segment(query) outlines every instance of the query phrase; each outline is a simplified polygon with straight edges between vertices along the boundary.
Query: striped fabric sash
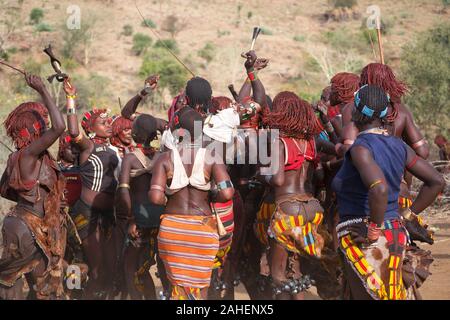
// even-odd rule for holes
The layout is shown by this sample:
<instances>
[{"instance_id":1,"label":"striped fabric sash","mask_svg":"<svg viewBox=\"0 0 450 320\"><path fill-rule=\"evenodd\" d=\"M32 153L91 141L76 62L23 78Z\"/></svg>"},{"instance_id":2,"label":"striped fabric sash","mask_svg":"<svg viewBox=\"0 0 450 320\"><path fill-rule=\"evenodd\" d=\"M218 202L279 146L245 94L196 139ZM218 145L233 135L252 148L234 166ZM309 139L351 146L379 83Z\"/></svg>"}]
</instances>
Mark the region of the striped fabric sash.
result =
<instances>
[{"instance_id":1,"label":"striped fabric sash","mask_svg":"<svg viewBox=\"0 0 450 320\"><path fill-rule=\"evenodd\" d=\"M216 230L215 221L211 216L202 216L174 215L163 215L158 236L158 249L159 255L164 263L168 277L173 286L177 286L189 288L205 288L209 286L213 266L216 255L219 248L219 237Z\"/></svg>"}]
</instances>

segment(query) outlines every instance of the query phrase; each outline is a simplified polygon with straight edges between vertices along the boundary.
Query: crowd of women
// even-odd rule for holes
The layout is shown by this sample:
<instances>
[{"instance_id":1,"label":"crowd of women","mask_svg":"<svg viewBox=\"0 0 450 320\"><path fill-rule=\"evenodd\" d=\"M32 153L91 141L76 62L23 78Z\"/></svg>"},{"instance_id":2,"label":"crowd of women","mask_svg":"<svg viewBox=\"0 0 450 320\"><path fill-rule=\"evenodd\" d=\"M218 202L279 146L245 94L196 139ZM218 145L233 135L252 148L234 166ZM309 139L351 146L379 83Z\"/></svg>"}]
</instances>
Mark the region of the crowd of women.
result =
<instances>
[{"instance_id":1,"label":"crowd of women","mask_svg":"<svg viewBox=\"0 0 450 320\"><path fill-rule=\"evenodd\" d=\"M224 96L214 96L209 81L193 76L169 107L167 120L158 118L137 106L157 88L159 76L153 75L146 79L144 88L128 101L119 115L111 116L107 108L90 110L78 118L76 83L66 76L63 86L67 98L66 121L39 77L27 73L24 81L39 94L41 102L24 102L14 109L4 122L7 135L14 143L16 151L10 154L0 185L1 196L17 203L2 221L3 250L0 262L0 299L234 299L234 289L241 282L252 299L303 299L305 291L313 285L322 299L420 299L418 289L430 274L431 252L419 249L418 242L433 243L433 234L419 215L434 201L445 185L443 178L428 162L429 147L402 98L408 90L387 64L371 63L363 68L360 75L343 72L334 76L318 102L310 104L292 92L282 91L271 100L258 76L268 66L268 60L257 57L253 50L245 54L246 79L238 94L232 90L233 100ZM423 183L418 193L412 196L411 187L413 176ZM59 150L56 161L47 149L59 140ZM154 276L159 278L162 288L157 295ZM270 156L270 163L263 162L263 154Z\"/></svg>"}]
</instances>

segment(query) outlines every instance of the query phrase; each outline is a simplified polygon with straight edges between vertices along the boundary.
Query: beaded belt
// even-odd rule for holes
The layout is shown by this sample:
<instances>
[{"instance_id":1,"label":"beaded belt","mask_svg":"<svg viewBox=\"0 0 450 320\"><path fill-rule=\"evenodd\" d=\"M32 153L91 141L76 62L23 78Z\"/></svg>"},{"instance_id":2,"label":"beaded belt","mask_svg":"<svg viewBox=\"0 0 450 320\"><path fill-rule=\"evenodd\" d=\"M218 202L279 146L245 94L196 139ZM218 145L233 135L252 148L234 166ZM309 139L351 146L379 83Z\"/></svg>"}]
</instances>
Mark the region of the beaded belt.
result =
<instances>
[{"instance_id":1,"label":"beaded belt","mask_svg":"<svg viewBox=\"0 0 450 320\"><path fill-rule=\"evenodd\" d=\"M368 218L355 218L353 219L347 220L338 224L337 223L336 230L338 239L350 233L348 230L340 230L351 225L360 223L364 222L366 223L368 222Z\"/></svg>"}]
</instances>

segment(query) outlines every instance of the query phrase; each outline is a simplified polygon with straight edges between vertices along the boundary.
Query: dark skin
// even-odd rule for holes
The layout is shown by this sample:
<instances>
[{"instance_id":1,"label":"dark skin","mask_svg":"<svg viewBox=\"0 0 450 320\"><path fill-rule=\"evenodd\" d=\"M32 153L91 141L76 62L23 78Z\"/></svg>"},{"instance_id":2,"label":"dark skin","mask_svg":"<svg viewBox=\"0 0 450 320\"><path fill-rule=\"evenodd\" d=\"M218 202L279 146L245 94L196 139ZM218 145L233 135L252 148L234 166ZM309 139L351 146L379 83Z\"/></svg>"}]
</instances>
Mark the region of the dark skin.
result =
<instances>
[{"instance_id":1,"label":"dark skin","mask_svg":"<svg viewBox=\"0 0 450 320\"><path fill-rule=\"evenodd\" d=\"M389 125L387 128L391 134L401 138L410 146L423 139L424 136L414 122L413 115L407 107L400 103L401 104L396 104L398 114L392 125ZM338 153L342 156L350 148L351 144L345 144L346 140L355 140L359 130L351 120L351 115L354 109L354 103L350 103L342 110L343 120L343 132L341 138L344 144L340 146ZM400 195L404 197L409 197L409 189L412 183L412 175L406 172L404 177L406 184L401 184L401 190ZM417 155L424 159L427 159L429 155L429 148L428 144L424 144L421 146L414 149ZM391 114L392 110L392 102L388 108L388 114Z\"/></svg>"},{"instance_id":2,"label":"dark skin","mask_svg":"<svg viewBox=\"0 0 450 320\"><path fill-rule=\"evenodd\" d=\"M66 167L73 165L78 165L79 151L77 146L71 143L64 148L63 148L60 161L61 161L62 165Z\"/></svg>"},{"instance_id":3,"label":"dark skin","mask_svg":"<svg viewBox=\"0 0 450 320\"><path fill-rule=\"evenodd\" d=\"M126 146L130 146L132 143L131 128L129 129L125 129L119 132L118 137L122 144Z\"/></svg>"},{"instance_id":4,"label":"dark skin","mask_svg":"<svg viewBox=\"0 0 450 320\"><path fill-rule=\"evenodd\" d=\"M151 203L158 205L166 205L165 211L165 214L193 215L208 216L212 215L210 204L209 192L196 189L189 185L168 197L167 205L164 191L152 189L148 192L148 196ZM173 172L174 168L171 156L171 151L162 154L154 165L151 185L156 185L165 189L168 182L168 178L169 172ZM231 180L227 170L226 165L222 163L216 163L210 159L206 161L204 168L206 180L208 177L217 182ZM185 170L187 175L191 176L194 160L198 149L185 149L182 145L179 150L182 160L185 156L190 158L190 164L183 164ZM227 202L233 198L234 188L227 188L217 192L215 196L214 202ZM208 288L205 288L200 291L203 298L207 297ZM212 157L212 155L207 155L207 157Z\"/></svg>"},{"instance_id":5,"label":"dark skin","mask_svg":"<svg viewBox=\"0 0 450 320\"><path fill-rule=\"evenodd\" d=\"M400 137L410 146L415 143L423 139L423 135L414 122L412 114L408 108L402 104L396 104L398 115L396 119L394 120L393 125L388 127L390 134ZM355 140L358 133L360 132L354 123L351 119L355 104L351 103L346 105L342 111L343 119L343 133L341 137L342 141L346 139ZM416 154L422 158L427 159L429 155L429 148L427 144L425 144L415 149ZM350 147L350 145L342 145L339 151L340 154L344 154ZM392 105L389 105L388 110L389 115L392 111Z\"/></svg>"},{"instance_id":6,"label":"dark skin","mask_svg":"<svg viewBox=\"0 0 450 320\"><path fill-rule=\"evenodd\" d=\"M129 100L121 111L121 115L125 118L132 120L134 119L133 114L135 114L137 108L139 104L142 100L142 96L147 96L151 92L152 92L156 89L159 78L159 75L150 75L145 81L145 88L140 91L140 95L138 94ZM156 118L157 122L157 130L162 133L165 129L166 124L167 126L167 121L162 119Z\"/></svg>"},{"instance_id":7,"label":"dark skin","mask_svg":"<svg viewBox=\"0 0 450 320\"><path fill-rule=\"evenodd\" d=\"M285 158L285 146L280 142L278 156L278 168L277 173L270 178L269 183L273 188L275 196L275 201L286 195L305 194L313 195L312 179L314 171L312 163L305 161L300 169L285 172L284 168ZM278 285L282 282L287 280L285 273L286 271L288 256L287 250L273 239L269 239L270 245L269 261L271 273L274 282ZM298 214L299 205L289 202L281 204L281 209L287 214L294 215ZM304 300L304 294L300 293L294 295L283 293L277 296L278 300Z\"/></svg>"},{"instance_id":8,"label":"dark skin","mask_svg":"<svg viewBox=\"0 0 450 320\"><path fill-rule=\"evenodd\" d=\"M41 78L34 75L26 74L25 79L28 85L39 93L51 119L52 126L43 133L39 138L32 142L22 151L22 155L19 160L20 174L24 181L38 179L40 165L43 154L59 137L65 131L65 125L63 117L46 88ZM47 194L47 190L40 187L41 200L31 205L34 210L44 215L44 200ZM46 124L48 123L48 119L43 119ZM30 202L25 204L30 207Z\"/></svg>"},{"instance_id":9,"label":"dark skin","mask_svg":"<svg viewBox=\"0 0 450 320\"><path fill-rule=\"evenodd\" d=\"M336 90L333 85L331 85L329 91L329 93L328 100L324 100L324 103L328 106L334 106L341 105L340 107L341 113L342 115L342 109L344 108L345 104L344 102L340 100ZM343 128L343 124L342 117L338 116L331 120L331 121L338 137L342 135ZM326 98L326 96L327 92L323 92L324 94L324 98ZM325 91L326 87L324 90Z\"/></svg>"},{"instance_id":10,"label":"dark skin","mask_svg":"<svg viewBox=\"0 0 450 320\"><path fill-rule=\"evenodd\" d=\"M115 245L114 241L109 241L104 233L97 227L96 231L91 233L87 238L82 241L83 252L87 259L89 267L90 280L85 292L85 298L90 299L95 299L94 292L105 288L107 291L111 291L112 287L114 272L108 269L108 266L114 266L115 254ZM114 206L114 194L93 191L83 185L82 188L80 198L87 204L102 210L113 210ZM112 128L108 118L102 118L98 117L95 121L91 131L95 132L97 137L108 138L112 137ZM92 152L94 147L94 142L83 135L81 139L77 144L80 151L80 155L79 160L81 164L85 163ZM72 138L76 138L80 135L78 124L78 119L76 114L72 115L67 114L67 120L69 133ZM76 89L71 83L68 77L64 82L64 89L67 95L76 95ZM74 99L67 98L67 107L75 107Z\"/></svg>"},{"instance_id":11,"label":"dark skin","mask_svg":"<svg viewBox=\"0 0 450 320\"><path fill-rule=\"evenodd\" d=\"M386 181L383 173L375 161L370 151L364 147L357 146L350 149L352 161L359 173L364 184L369 190L370 221L380 225L384 220L384 215L387 207L388 195L388 186L384 183L380 183L370 189L370 185L375 181L379 180ZM445 181L433 167L430 163L418 157L416 164L406 170L424 183L410 209L415 213L418 214L430 205L445 186ZM365 299L369 298L362 285L360 280L352 276L348 279L353 299ZM353 240L357 243L366 245L376 241L378 239L368 239L362 235L352 231ZM361 131L382 126L381 120L377 119L366 125L356 126ZM407 146L407 164L414 160L416 154L414 150Z\"/></svg>"},{"instance_id":12,"label":"dark skin","mask_svg":"<svg viewBox=\"0 0 450 320\"><path fill-rule=\"evenodd\" d=\"M248 79L246 79L241 88L238 95L239 97L239 101L237 102L240 102L246 97L250 96L254 85L253 85L251 81L248 81ZM261 58L257 58L253 66L254 70L259 71L263 69L268 65L269 61L269 59Z\"/></svg>"},{"instance_id":13,"label":"dark skin","mask_svg":"<svg viewBox=\"0 0 450 320\"><path fill-rule=\"evenodd\" d=\"M114 195L93 191L83 185L80 198L86 203L100 209L113 209ZM106 138L111 138L112 134L112 127L109 118L105 118L97 117L91 130L96 134L97 137ZM94 142L83 135L81 139L77 144L80 150L80 164L85 163L92 152L94 148ZM68 127L70 135L73 139L80 135L78 123L78 118L76 114L70 115L68 113L67 118ZM70 83L70 79L66 79L64 82L64 89L67 95L76 95L76 88ZM75 104L71 98L67 100L68 105Z\"/></svg>"},{"instance_id":14,"label":"dark skin","mask_svg":"<svg viewBox=\"0 0 450 320\"><path fill-rule=\"evenodd\" d=\"M27 73L25 79L27 85L35 90L39 93L51 119L52 126L48 129L38 138L25 147L19 160L19 170L22 181L36 180L39 176L39 170L44 153L59 137L65 131L65 124L62 115L47 90L41 78ZM26 279L30 288L29 297L36 299L33 287L38 277L42 277L46 269L46 260L42 257L37 258L38 263L32 272L26 274ZM38 183L39 192L42 198L34 203L24 202L23 204L44 215L44 200L48 193L47 189L43 188ZM42 119L47 126L49 122L47 115L44 113L44 119ZM19 197L18 204L22 203Z\"/></svg>"},{"instance_id":15,"label":"dark skin","mask_svg":"<svg viewBox=\"0 0 450 320\"><path fill-rule=\"evenodd\" d=\"M132 178L130 176L131 170L144 168L141 163L133 153L128 153L123 159L119 181L120 184L130 184L130 189L124 188L120 188L118 193L120 201L125 204L126 211L130 221L128 228L128 233L131 238L135 239L141 235L135 223L131 208L131 203L147 203L148 192L150 188L151 174L145 174ZM140 260L145 254L146 247L138 248L132 246L128 246L124 254L125 270L125 275L127 286L131 299L143 299L142 295L139 291L135 289L134 280L134 275L142 263ZM145 284L144 289L146 299L156 299L155 285L151 276L148 273L143 280ZM157 137L155 131L151 136L143 138L134 133L136 143L148 144ZM158 159L159 153L146 156L154 162Z\"/></svg>"},{"instance_id":16,"label":"dark skin","mask_svg":"<svg viewBox=\"0 0 450 320\"><path fill-rule=\"evenodd\" d=\"M266 94L265 89L260 79L258 77L255 81L251 81L250 83L253 94L253 100L262 106L266 106ZM254 50L245 53L246 59L244 65L248 74L252 69L257 70L256 67L263 68L267 65L268 61L269 60L261 59L255 67L255 65L258 59ZM240 100L242 99L241 94L242 88L239 94Z\"/></svg>"}]
</instances>

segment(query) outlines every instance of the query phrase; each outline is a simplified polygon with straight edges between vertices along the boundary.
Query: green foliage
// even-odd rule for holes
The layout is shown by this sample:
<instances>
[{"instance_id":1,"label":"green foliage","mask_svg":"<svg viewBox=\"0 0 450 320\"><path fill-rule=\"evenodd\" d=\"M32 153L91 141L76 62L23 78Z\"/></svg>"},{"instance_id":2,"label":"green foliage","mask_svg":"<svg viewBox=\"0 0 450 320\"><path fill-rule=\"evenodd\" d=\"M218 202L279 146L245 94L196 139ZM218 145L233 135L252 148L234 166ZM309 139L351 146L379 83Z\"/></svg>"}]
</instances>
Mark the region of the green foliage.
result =
<instances>
[{"instance_id":1,"label":"green foliage","mask_svg":"<svg viewBox=\"0 0 450 320\"><path fill-rule=\"evenodd\" d=\"M53 28L49 25L45 23L42 22L40 23L35 26L35 30L38 32L49 32L53 31Z\"/></svg>"},{"instance_id":2,"label":"green foliage","mask_svg":"<svg viewBox=\"0 0 450 320\"><path fill-rule=\"evenodd\" d=\"M252 11L249 11L247 14L247 18L250 19L251 19L251 18L253 15Z\"/></svg>"},{"instance_id":3,"label":"green foliage","mask_svg":"<svg viewBox=\"0 0 450 320\"><path fill-rule=\"evenodd\" d=\"M430 128L434 124L441 128L449 128L450 112L450 78L450 25L448 22L421 33L416 41L405 46L403 51L401 69L404 81L409 85L410 93L406 98L407 103L411 109L418 123L426 128Z\"/></svg>"},{"instance_id":4,"label":"green foliage","mask_svg":"<svg viewBox=\"0 0 450 320\"><path fill-rule=\"evenodd\" d=\"M168 48L175 53L178 53L179 51L178 46L175 40L173 39L163 39L161 40L157 40L154 45L154 48L163 48L167 47Z\"/></svg>"},{"instance_id":5,"label":"green foliage","mask_svg":"<svg viewBox=\"0 0 450 320\"><path fill-rule=\"evenodd\" d=\"M260 33L264 35L273 35L273 32L269 29L265 27L261 27L261 29Z\"/></svg>"},{"instance_id":6,"label":"green foliage","mask_svg":"<svg viewBox=\"0 0 450 320\"><path fill-rule=\"evenodd\" d=\"M306 38L305 36L301 35L297 35L293 37L293 40L299 42L305 42Z\"/></svg>"},{"instance_id":7,"label":"green foliage","mask_svg":"<svg viewBox=\"0 0 450 320\"><path fill-rule=\"evenodd\" d=\"M144 79L152 74L159 74L161 77L158 83L159 87L164 89L168 89L173 97L184 87L189 77L188 73L172 56L168 55L166 51L162 49L154 49L145 56L139 72L139 75Z\"/></svg>"},{"instance_id":8,"label":"green foliage","mask_svg":"<svg viewBox=\"0 0 450 320\"><path fill-rule=\"evenodd\" d=\"M329 0L329 3L335 8L351 8L357 5L357 0Z\"/></svg>"},{"instance_id":9,"label":"green foliage","mask_svg":"<svg viewBox=\"0 0 450 320\"><path fill-rule=\"evenodd\" d=\"M309 55L308 55L305 60L304 66L306 71L308 71L316 73L321 72L321 68L317 60Z\"/></svg>"},{"instance_id":10,"label":"green foliage","mask_svg":"<svg viewBox=\"0 0 450 320\"><path fill-rule=\"evenodd\" d=\"M442 5L443 3L444 7L446 7L450 6L450 0L442 0Z\"/></svg>"},{"instance_id":11,"label":"green foliage","mask_svg":"<svg viewBox=\"0 0 450 320\"><path fill-rule=\"evenodd\" d=\"M76 60L68 58L65 58L62 62L62 64L64 68L64 70L71 71L75 70L78 66L79 68L79 64Z\"/></svg>"},{"instance_id":12,"label":"green foliage","mask_svg":"<svg viewBox=\"0 0 450 320\"><path fill-rule=\"evenodd\" d=\"M91 44L94 38L94 33L96 20L95 16L84 17L79 29L75 29L71 30L66 27L64 21L64 26L62 27L63 33L63 40L64 42L62 50L62 55L66 58L74 59L77 53L83 50L86 56L87 50ZM87 59L85 55L85 63Z\"/></svg>"},{"instance_id":13,"label":"green foliage","mask_svg":"<svg viewBox=\"0 0 450 320\"><path fill-rule=\"evenodd\" d=\"M357 37L353 36L350 31L346 28L340 28L333 31L327 31L322 34L322 38L323 42L337 50L337 51L346 52L351 49L364 50L366 46L363 41L362 41Z\"/></svg>"},{"instance_id":14,"label":"green foliage","mask_svg":"<svg viewBox=\"0 0 450 320\"><path fill-rule=\"evenodd\" d=\"M363 18L362 22L361 27L362 36L366 43L370 45L370 37L371 37L374 44L378 43L377 36L377 30L375 29L369 29L367 26L367 20ZM381 27L381 34L384 35L390 34L394 25L394 21L391 19L381 19L380 23Z\"/></svg>"},{"instance_id":15,"label":"green foliage","mask_svg":"<svg viewBox=\"0 0 450 320\"><path fill-rule=\"evenodd\" d=\"M127 36L131 36L133 33L133 27L131 25L127 24L123 26L123 29L121 35Z\"/></svg>"},{"instance_id":16,"label":"green foliage","mask_svg":"<svg viewBox=\"0 0 450 320\"><path fill-rule=\"evenodd\" d=\"M145 27L146 26L150 27L151 28L156 29L157 26L156 25L151 19L148 18L144 20L141 24L141 25Z\"/></svg>"},{"instance_id":17,"label":"green foliage","mask_svg":"<svg viewBox=\"0 0 450 320\"><path fill-rule=\"evenodd\" d=\"M145 53L151 45L152 43L152 38L144 34L140 33L136 33L133 37L133 44L132 51L138 56Z\"/></svg>"},{"instance_id":18,"label":"green foliage","mask_svg":"<svg viewBox=\"0 0 450 320\"><path fill-rule=\"evenodd\" d=\"M95 73L91 73L88 77L79 77L75 76L73 81L76 85L77 89L77 107L78 107L84 110L88 110L94 107L100 108L101 107L106 107L111 95L108 88L109 83L109 79ZM65 102L64 97L60 97L59 101ZM60 95L64 95L63 89L61 90Z\"/></svg>"},{"instance_id":19,"label":"green foliage","mask_svg":"<svg viewBox=\"0 0 450 320\"><path fill-rule=\"evenodd\" d=\"M205 63L210 63L214 58L216 54L216 47L213 43L209 42L204 46L204 47L197 52L198 56L202 58L207 62Z\"/></svg>"},{"instance_id":20,"label":"green foliage","mask_svg":"<svg viewBox=\"0 0 450 320\"><path fill-rule=\"evenodd\" d=\"M42 76L44 65L44 64L37 61L30 57L30 58L26 60L23 64L22 68L28 72L28 73L40 76ZM33 95L34 90L29 87L23 79L23 78L19 79L17 80L19 81L12 82L13 90L14 93L22 95Z\"/></svg>"},{"instance_id":21,"label":"green foliage","mask_svg":"<svg viewBox=\"0 0 450 320\"><path fill-rule=\"evenodd\" d=\"M229 35L231 34L230 31L226 30L225 31L217 30L217 37L219 38L223 36Z\"/></svg>"},{"instance_id":22,"label":"green foliage","mask_svg":"<svg viewBox=\"0 0 450 320\"><path fill-rule=\"evenodd\" d=\"M299 92L298 96L304 100L310 103L312 103L319 100L320 98L321 93L320 92L316 93L312 93L304 92L300 91L302 92Z\"/></svg>"},{"instance_id":23,"label":"green foliage","mask_svg":"<svg viewBox=\"0 0 450 320\"><path fill-rule=\"evenodd\" d=\"M29 17L32 24L39 24L42 20L44 16L44 11L40 8L33 8L30 13Z\"/></svg>"},{"instance_id":24,"label":"green foliage","mask_svg":"<svg viewBox=\"0 0 450 320\"><path fill-rule=\"evenodd\" d=\"M5 50L1 50L0 53L0 59L2 59L6 61L8 61L11 56L12 55L18 52L16 47L12 47Z\"/></svg>"}]
</instances>

